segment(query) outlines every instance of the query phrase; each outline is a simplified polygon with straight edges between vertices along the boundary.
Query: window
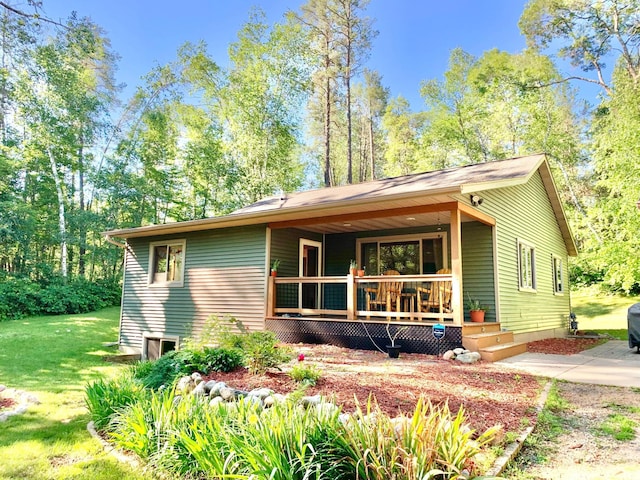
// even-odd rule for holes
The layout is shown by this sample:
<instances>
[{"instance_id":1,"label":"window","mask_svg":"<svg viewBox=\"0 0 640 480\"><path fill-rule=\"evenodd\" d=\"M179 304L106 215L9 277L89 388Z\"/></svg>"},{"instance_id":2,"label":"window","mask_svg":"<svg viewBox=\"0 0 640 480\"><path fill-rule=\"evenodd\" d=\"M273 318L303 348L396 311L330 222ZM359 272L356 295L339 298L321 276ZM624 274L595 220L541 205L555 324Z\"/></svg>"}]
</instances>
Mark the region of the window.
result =
<instances>
[{"instance_id":1,"label":"window","mask_svg":"<svg viewBox=\"0 0 640 480\"><path fill-rule=\"evenodd\" d=\"M185 239L168 242L155 242L151 244L150 253L149 284L157 286L183 286L184 265Z\"/></svg>"},{"instance_id":2,"label":"window","mask_svg":"<svg viewBox=\"0 0 640 480\"><path fill-rule=\"evenodd\" d=\"M535 282L535 248L531 245L525 242L518 240L518 259L519 281L519 289L526 291L535 291L536 287Z\"/></svg>"},{"instance_id":3,"label":"window","mask_svg":"<svg viewBox=\"0 0 640 480\"><path fill-rule=\"evenodd\" d=\"M178 337L174 336L167 336L144 333L143 336L143 340L142 359L154 361L169 352L177 349L178 343Z\"/></svg>"},{"instance_id":4,"label":"window","mask_svg":"<svg viewBox=\"0 0 640 480\"><path fill-rule=\"evenodd\" d=\"M553 254L552 258L552 262L554 285L554 294L563 294L564 292L563 262L561 258Z\"/></svg>"},{"instance_id":5,"label":"window","mask_svg":"<svg viewBox=\"0 0 640 480\"><path fill-rule=\"evenodd\" d=\"M377 275L389 270L395 270L405 275L424 274L433 274L442 268L446 268L446 239L445 234L435 234L372 238L357 239L358 263L364 267L367 274L372 275Z\"/></svg>"}]
</instances>

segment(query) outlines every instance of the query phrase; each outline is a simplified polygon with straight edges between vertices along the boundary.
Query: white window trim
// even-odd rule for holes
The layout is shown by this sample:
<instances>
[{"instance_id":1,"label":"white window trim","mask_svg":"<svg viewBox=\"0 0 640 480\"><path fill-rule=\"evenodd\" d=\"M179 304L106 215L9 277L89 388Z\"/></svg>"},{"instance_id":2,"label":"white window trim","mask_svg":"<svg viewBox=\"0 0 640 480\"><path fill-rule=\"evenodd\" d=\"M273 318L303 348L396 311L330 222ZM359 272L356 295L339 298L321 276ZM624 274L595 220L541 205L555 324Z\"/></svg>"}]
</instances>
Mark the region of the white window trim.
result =
<instances>
[{"instance_id":1,"label":"white window trim","mask_svg":"<svg viewBox=\"0 0 640 480\"><path fill-rule=\"evenodd\" d=\"M443 268L448 268L448 252L447 233L443 231L441 232L432 232L421 234L412 234L389 236L367 237L360 237L356 239L356 260L358 265L362 265L361 252L361 243L378 243L378 256L380 251L379 244L382 243L400 241L420 241L420 245L423 239L429 239L442 238ZM420 267L422 270L422 248L419 249L420 257Z\"/></svg>"},{"instance_id":2,"label":"white window trim","mask_svg":"<svg viewBox=\"0 0 640 480\"><path fill-rule=\"evenodd\" d=\"M536 291L536 251L535 247L532 243L519 239L517 241L517 257L518 269L517 273L518 277L518 287L519 291L534 293L538 292ZM521 256L521 247L523 246L529 248L531 252L531 286L522 286L522 269L523 268Z\"/></svg>"},{"instance_id":3,"label":"white window trim","mask_svg":"<svg viewBox=\"0 0 640 480\"><path fill-rule=\"evenodd\" d=\"M183 287L184 283L186 258L186 239L174 239L176 240L159 241L150 243L149 250L148 279L148 286L153 288L172 287ZM179 281L154 281L154 255L155 247L164 245L165 246L171 246L180 245L182 248L182 256L183 260L182 262Z\"/></svg>"},{"instance_id":4,"label":"white window trim","mask_svg":"<svg viewBox=\"0 0 640 480\"><path fill-rule=\"evenodd\" d=\"M558 255L552 254L552 269L553 287L554 295L561 296L565 295L565 281L564 266L564 262L563 258ZM556 261L560 262L560 281L561 289L557 291L558 280L556 276Z\"/></svg>"}]
</instances>

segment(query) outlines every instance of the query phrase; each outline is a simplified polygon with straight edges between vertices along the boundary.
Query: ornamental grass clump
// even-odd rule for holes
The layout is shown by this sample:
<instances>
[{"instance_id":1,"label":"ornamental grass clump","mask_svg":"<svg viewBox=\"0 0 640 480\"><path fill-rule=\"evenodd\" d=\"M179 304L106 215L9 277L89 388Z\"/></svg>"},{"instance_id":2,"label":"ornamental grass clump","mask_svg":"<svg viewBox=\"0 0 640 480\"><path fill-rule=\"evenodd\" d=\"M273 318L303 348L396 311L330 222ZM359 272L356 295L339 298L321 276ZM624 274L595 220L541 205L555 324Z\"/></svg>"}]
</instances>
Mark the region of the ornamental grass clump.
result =
<instances>
[{"instance_id":1,"label":"ornamental grass clump","mask_svg":"<svg viewBox=\"0 0 640 480\"><path fill-rule=\"evenodd\" d=\"M391 419L382 412L374 400L370 398L365 411L358 407L356 412L345 425L346 429L345 439L349 449L347 457L357 471L357 478L365 478L371 480L380 480L392 478L403 479L456 478L465 469L472 471L474 466L473 458L493 437L495 433L492 429L472 440L474 432L463 426L464 413L462 406L453 419L448 405L434 406L422 396L418 401L412 416L401 416Z\"/></svg>"},{"instance_id":2,"label":"ornamental grass clump","mask_svg":"<svg viewBox=\"0 0 640 480\"><path fill-rule=\"evenodd\" d=\"M85 388L85 402L90 413L94 425L97 430L107 430L115 416L127 406L137 404L143 401L148 394L144 389L142 385L133 378L132 371L130 370L119 377L115 379L99 379L88 384Z\"/></svg>"}]
</instances>

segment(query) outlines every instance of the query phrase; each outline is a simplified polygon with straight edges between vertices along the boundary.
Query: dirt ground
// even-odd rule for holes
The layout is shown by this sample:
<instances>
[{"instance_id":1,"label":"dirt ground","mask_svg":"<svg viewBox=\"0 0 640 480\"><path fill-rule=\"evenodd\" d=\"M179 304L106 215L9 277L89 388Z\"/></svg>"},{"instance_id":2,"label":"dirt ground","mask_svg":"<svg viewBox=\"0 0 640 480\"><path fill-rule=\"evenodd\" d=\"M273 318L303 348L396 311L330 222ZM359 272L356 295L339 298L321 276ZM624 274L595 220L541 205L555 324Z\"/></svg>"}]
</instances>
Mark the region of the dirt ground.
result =
<instances>
[{"instance_id":1,"label":"dirt ground","mask_svg":"<svg viewBox=\"0 0 640 480\"><path fill-rule=\"evenodd\" d=\"M317 385L306 390L308 395L320 394L330 398L346 411L353 411L356 401L365 406L370 395L374 395L382 409L393 416L399 412L411 412L418 398L423 394L435 404L447 403L454 413L461 405L465 409L469 425L478 432L499 423L508 432L520 432L536 419L535 407L544 382L531 375L482 362L472 365L443 360L434 356L402 353L400 359L389 359L385 354L375 351L352 350L326 345L287 345L296 358L303 353L305 363L315 365L323 374ZM523 449L507 478L526 479L635 479L640 469L640 440L621 442L596 433L609 414L622 413L640 422L640 390L567 383L558 383L560 396L568 402L569 408L562 414L566 433L551 441L544 440L533 449ZM284 394L293 391L298 386L286 373L298 362L294 360L281 371L270 372L261 376L252 376L242 370L226 374L215 374L211 377L237 388L248 390L259 387L267 387ZM593 339L549 339L529 344L529 351L542 353L573 354L600 343Z\"/></svg>"},{"instance_id":2,"label":"dirt ground","mask_svg":"<svg viewBox=\"0 0 640 480\"><path fill-rule=\"evenodd\" d=\"M508 478L531 479L593 480L598 479L631 479L640 478L640 428L636 428L636 438L630 441L619 441L608 435L602 434L599 430L610 415L619 414L635 421L640 426L640 391L636 389L580 384L563 382L558 384L559 395L568 402L568 408L561 416L565 426L564 433L554 440L544 440L533 448L524 447L517 459L517 467L511 469Z\"/></svg>"}]
</instances>

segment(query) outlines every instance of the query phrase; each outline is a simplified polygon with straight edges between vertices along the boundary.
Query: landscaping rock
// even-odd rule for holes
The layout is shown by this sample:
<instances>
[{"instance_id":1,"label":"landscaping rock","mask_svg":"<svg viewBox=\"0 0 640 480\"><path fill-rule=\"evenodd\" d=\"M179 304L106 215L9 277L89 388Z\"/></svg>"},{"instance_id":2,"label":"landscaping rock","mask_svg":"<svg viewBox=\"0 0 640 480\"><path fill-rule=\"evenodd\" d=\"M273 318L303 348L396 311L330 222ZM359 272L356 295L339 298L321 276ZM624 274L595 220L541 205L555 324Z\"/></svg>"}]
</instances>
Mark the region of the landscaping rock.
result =
<instances>
[{"instance_id":1,"label":"landscaping rock","mask_svg":"<svg viewBox=\"0 0 640 480\"><path fill-rule=\"evenodd\" d=\"M464 353L456 356L455 359L456 360L466 364L471 364L475 363L481 359L481 357L480 353L476 352L467 352L469 353Z\"/></svg>"},{"instance_id":2,"label":"landscaping rock","mask_svg":"<svg viewBox=\"0 0 640 480\"><path fill-rule=\"evenodd\" d=\"M208 394L205 387L205 382L200 381L192 391L191 393L192 395L201 396L207 396Z\"/></svg>"},{"instance_id":3,"label":"landscaping rock","mask_svg":"<svg viewBox=\"0 0 640 480\"><path fill-rule=\"evenodd\" d=\"M455 358L455 354L453 350L447 350L443 355L443 359L446 360L450 360Z\"/></svg>"},{"instance_id":4,"label":"landscaping rock","mask_svg":"<svg viewBox=\"0 0 640 480\"><path fill-rule=\"evenodd\" d=\"M210 381L212 382L207 382L207 384L214 382L212 386L210 388L209 395L212 397L219 396L222 389L227 388L227 387L226 383L222 382L218 382Z\"/></svg>"},{"instance_id":5,"label":"landscaping rock","mask_svg":"<svg viewBox=\"0 0 640 480\"><path fill-rule=\"evenodd\" d=\"M301 400L301 405L306 408L320 404L322 400L321 396L318 394L319 395L309 396L303 397Z\"/></svg>"},{"instance_id":6,"label":"landscaping rock","mask_svg":"<svg viewBox=\"0 0 640 480\"><path fill-rule=\"evenodd\" d=\"M235 400L235 389L225 386L221 388L219 392L219 396L224 400L228 402Z\"/></svg>"},{"instance_id":7,"label":"landscaping rock","mask_svg":"<svg viewBox=\"0 0 640 480\"><path fill-rule=\"evenodd\" d=\"M262 400L274 394L274 391L270 389L266 388L258 388L260 389L255 389L250 392L249 391L249 396L254 396Z\"/></svg>"},{"instance_id":8,"label":"landscaping rock","mask_svg":"<svg viewBox=\"0 0 640 480\"><path fill-rule=\"evenodd\" d=\"M224 401L221 396L215 396L210 400L209 405L213 407L218 405L225 402Z\"/></svg>"},{"instance_id":9,"label":"landscaping rock","mask_svg":"<svg viewBox=\"0 0 640 480\"><path fill-rule=\"evenodd\" d=\"M179 380L176 386L176 391L180 393L185 394L190 393L196 386L194 381L191 376L182 376Z\"/></svg>"},{"instance_id":10,"label":"landscaping rock","mask_svg":"<svg viewBox=\"0 0 640 480\"><path fill-rule=\"evenodd\" d=\"M203 381L201 374L199 372L195 372L191 374L191 377L196 385L201 382Z\"/></svg>"},{"instance_id":11,"label":"landscaping rock","mask_svg":"<svg viewBox=\"0 0 640 480\"><path fill-rule=\"evenodd\" d=\"M463 354L467 352L468 351L463 348L455 348L453 351L453 352L456 356L459 355Z\"/></svg>"},{"instance_id":12,"label":"landscaping rock","mask_svg":"<svg viewBox=\"0 0 640 480\"><path fill-rule=\"evenodd\" d=\"M214 380L211 380L207 382L202 382L204 383L204 387L203 387L207 395L209 395L214 386L218 383ZM218 393L214 394L217 395L217 394Z\"/></svg>"}]
</instances>

